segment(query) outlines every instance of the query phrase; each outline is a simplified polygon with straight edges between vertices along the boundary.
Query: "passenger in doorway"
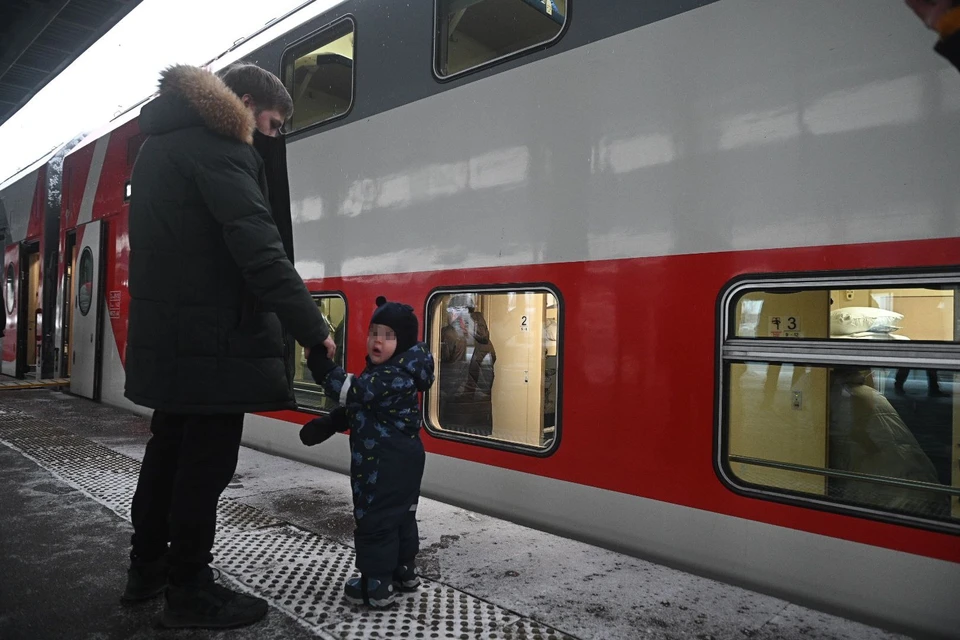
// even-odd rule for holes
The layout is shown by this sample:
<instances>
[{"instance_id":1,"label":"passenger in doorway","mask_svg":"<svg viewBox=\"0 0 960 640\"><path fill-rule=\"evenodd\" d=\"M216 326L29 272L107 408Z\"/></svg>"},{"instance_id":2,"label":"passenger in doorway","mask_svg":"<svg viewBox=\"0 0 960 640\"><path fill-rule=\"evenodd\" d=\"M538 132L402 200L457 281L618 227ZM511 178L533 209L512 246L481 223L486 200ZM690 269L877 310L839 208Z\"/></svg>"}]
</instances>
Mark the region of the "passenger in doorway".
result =
<instances>
[{"instance_id":1,"label":"passenger in doorway","mask_svg":"<svg viewBox=\"0 0 960 640\"><path fill-rule=\"evenodd\" d=\"M958 0L906 0L906 3L924 23L930 29L938 32L940 38L934 48L935 50L960 70L960 8Z\"/></svg>"},{"instance_id":2,"label":"passenger in doorway","mask_svg":"<svg viewBox=\"0 0 960 640\"><path fill-rule=\"evenodd\" d=\"M270 209L283 203L267 194L286 185L285 167L276 163L284 149L263 142L277 137L294 104L278 78L252 64L229 68L222 79L197 67L174 66L161 73L160 95L142 108L138 125L147 136L133 170L129 222L131 299L126 358L126 398L155 412L132 506L132 551L124 602L146 600L167 590L161 624L167 627L227 628L253 623L266 615L267 602L217 585L210 564L218 499L235 472L245 413L296 408L283 330L319 354L334 354L335 346L313 299L294 268L275 219L285 212Z\"/></svg>"},{"instance_id":3,"label":"passenger in doorway","mask_svg":"<svg viewBox=\"0 0 960 640\"><path fill-rule=\"evenodd\" d=\"M354 501L356 566L361 575L350 579L344 587L345 596L350 602L378 608L394 603L397 591L415 591L420 583L416 565L419 543L416 513L425 459L424 449L419 435L421 420L418 392L426 391L434 382L434 361L425 344L417 342L418 322L411 306L379 298L369 326L367 342L367 366L359 376L345 373L321 350L311 350L307 363L314 378L328 396L343 405L328 416L315 419L303 427L300 439L307 445L319 444L338 431L350 430L352 495Z\"/></svg>"}]
</instances>

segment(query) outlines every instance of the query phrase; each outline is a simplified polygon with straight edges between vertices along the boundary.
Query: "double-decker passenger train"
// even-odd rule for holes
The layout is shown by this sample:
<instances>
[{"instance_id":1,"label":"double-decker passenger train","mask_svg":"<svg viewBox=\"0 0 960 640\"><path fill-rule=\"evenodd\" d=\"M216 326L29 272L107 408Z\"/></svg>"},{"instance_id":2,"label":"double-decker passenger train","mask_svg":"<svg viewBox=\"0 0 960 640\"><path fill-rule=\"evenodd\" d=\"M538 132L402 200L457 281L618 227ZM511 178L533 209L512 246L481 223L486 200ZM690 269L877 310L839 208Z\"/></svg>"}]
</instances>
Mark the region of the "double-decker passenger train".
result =
<instances>
[{"instance_id":1,"label":"double-decker passenger train","mask_svg":"<svg viewBox=\"0 0 960 640\"><path fill-rule=\"evenodd\" d=\"M378 295L413 304L438 365L438 383L424 396L425 494L898 630L949 638L960 635L960 288L960 76L932 52L924 31L900 3L842 3L826 1L422 0L401 3L347 0L321 11L309 5L260 31L211 64L214 70L236 60L252 61L280 76L296 103L286 134L296 265L324 313L349 371L364 367L366 326ZM128 291L130 174L141 143L136 107L81 142L10 178L0 192L5 221L3 373L70 377L72 393L119 406L131 406L123 397ZM296 437L310 413L330 409L306 373L298 350L295 382L302 411L247 417L244 440L249 446L334 469L348 469L346 437L309 450Z\"/></svg>"}]
</instances>

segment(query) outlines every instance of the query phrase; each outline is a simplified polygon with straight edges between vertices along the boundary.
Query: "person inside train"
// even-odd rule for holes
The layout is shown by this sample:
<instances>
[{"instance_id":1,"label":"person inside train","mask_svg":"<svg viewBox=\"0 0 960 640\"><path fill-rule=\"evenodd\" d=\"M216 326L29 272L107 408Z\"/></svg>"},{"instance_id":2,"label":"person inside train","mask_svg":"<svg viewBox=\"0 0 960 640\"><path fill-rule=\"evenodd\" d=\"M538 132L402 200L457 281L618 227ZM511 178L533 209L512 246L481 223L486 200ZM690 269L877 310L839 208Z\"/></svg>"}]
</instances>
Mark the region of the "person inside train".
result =
<instances>
[{"instance_id":1,"label":"person inside train","mask_svg":"<svg viewBox=\"0 0 960 640\"><path fill-rule=\"evenodd\" d=\"M939 384L939 375L937 369L926 369L928 395L935 397L947 396L948 394L943 392ZM905 395L904 385L908 378L911 370L908 368L899 368L895 375L895 385L894 389L896 394Z\"/></svg>"},{"instance_id":2,"label":"person inside train","mask_svg":"<svg viewBox=\"0 0 960 640\"><path fill-rule=\"evenodd\" d=\"M835 367L831 375L830 398L829 468L894 479L912 480L936 485L940 484L935 467L897 411L879 391L868 383L872 372L855 367ZM944 517L950 508L947 496L937 493L847 478L830 478L830 491L832 495L859 503L904 511L908 513Z\"/></svg>"},{"instance_id":3,"label":"person inside train","mask_svg":"<svg viewBox=\"0 0 960 640\"><path fill-rule=\"evenodd\" d=\"M389 301L381 296L370 322L367 341L367 366L359 376L348 374L321 350L312 350L308 358L308 366L314 378L328 396L343 405L328 415L312 420L301 429L301 441L308 446L321 443L338 431L350 430L351 460L351 483L354 505L356 566L361 575L350 579L343 589L349 602L380 608L394 604L397 590L414 592L420 585L416 564L419 540L416 512L425 460L424 448L419 435L421 420L418 392L426 391L434 382L434 361L425 344L418 341L418 321L411 306Z\"/></svg>"},{"instance_id":4,"label":"person inside train","mask_svg":"<svg viewBox=\"0 0 960 640\"><path fill-rule=\"evenodd\" d=\"M318 354L334 354L335 346L317 306L290 260L266 195L284 171L267 165L255 146L255 131L269 138L277 137L294 104L278 78L254 65L241 65L220 77L197 67L178 65L162 72L159 96L142 108L138 123L146 138L134 165L129 213L130 297L125 396L134 403L155 410L132 507L133 538L124 602L142 601L166 592L161 624L167 627L227 628L251 624L267 615L267 602L217 585L211 567L218 499L236 470L245 413L296 408L283 330Z\"/></svg>"},{"instance_id":5,"label":"person inside train","mask_svg":"<svg viewBox=\"0 0 960 640\"><path fill-rule=\"evenodd\" d=\"M473 294L464 294L453 297L447 310L448 324L441 329L441 368L439 376L440 392L439 419L445 429L483 435L491 435L493 430L492 392L495 374L496 352L485 317L476 307L476 300Z\"/></svg>"},{"instance_id":6,"label":"person inside train","mask_svg":"<svg viewBox=\"0 0 960 640\"><path fill-rule=\"evenodd\" d=\"M960 70L960 0L904 0L907 4L929 29L936 31L941 36L933 49L940 54Z\"/></svg>"}]
</instances>

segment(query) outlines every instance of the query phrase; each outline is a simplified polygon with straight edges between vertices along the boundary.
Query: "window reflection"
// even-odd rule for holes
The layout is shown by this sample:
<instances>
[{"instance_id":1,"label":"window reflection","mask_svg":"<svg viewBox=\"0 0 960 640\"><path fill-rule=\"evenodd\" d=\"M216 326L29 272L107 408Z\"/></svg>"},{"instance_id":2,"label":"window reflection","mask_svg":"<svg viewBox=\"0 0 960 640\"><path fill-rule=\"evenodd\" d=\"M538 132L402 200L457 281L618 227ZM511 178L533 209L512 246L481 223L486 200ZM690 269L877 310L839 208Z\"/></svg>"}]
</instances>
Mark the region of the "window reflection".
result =
<instances>
[{"instance_id":1,"label":"window reflection","mask_svg":"<svg viewBox=\"0 0 960 640\"><path fill-rule=\"evenodd\" d=\"M568 0L440 0L437 4L436 29L436 68L441 77L449 76L550 41L559 35L566 20Z\"/></svg>"},{"instance_id":2,"label":"window reflection","mask_svg":"<svg viewBox=\"0 0 960 640\"><path fill-rule=\"evenodd\" d=\"M428 415L431 428L450 434L458 434L546 449L552 446L556 435L558 382L559 308L554 294L538 291L511 291L507 292L453 292L434 296L429 304L430 346L437 355L437 383L428 394Z\"/></svg>"},{"instance_id":3,"label":"window reflection","mask_svg":"<svg viewBox=\"0 0 960 640\"><path fill-rule=\"evenodd\" d=\"M306 365L306 358L305 353L301 345L295 344L295 367L294 386L297 403L302 407L322 411L330 411L337 407L337 403L324 395L321 389L314 381ZM338 365L343 366L344 362L346 311L346 302L341 296L315 296L316 303L327 325L328 330L337 347L334 360Z\"/></svg>"},{"instance_id":4,"label":"window reflection","mask_svg":"<svg viewBox=\"0 0 960 640\"><path fill-rule=\"evenodd\" d=\"M294 112L286 124L291 132L341 116L349 110L353 99L353 64L355 47L353 21L344 20L284 54L283 71L283 81L294 102Z\"/></svg>"},{"instance_id":5,"label":"window reflection","mask_svg":"<svg viewBox=\"0 0 960 640\"><path fill-rule=\"evenodd\" d=\"M822 367L771 363L733 363L728 366L728 461L735 476L752 484L827 497L851 504L935 519L960 519L958 497L930 489L937 487L960 490L960 471L953 441L960 439L960 389L955 371L934 371L938 387L934 390L923 370L906 377L901 384L897 368Z\"/></svg>"},{"instance_id":6,"label":"window reflection","mask_svg":"<svg viewBox=\"0 0 960 640\"><path fill-rule=\"evenodd\" d=\"M830 392L829 468L844 470L881 478L893 478L950 486L949 462L939 475L932 458L948 460L950 449L949 425L952 417L952 402L933 398L926 399L920 412L918 404L901 402L895 395L889 399L875 387L890 388L889 372L882 370L859 369L852 367L839 367L832 370ZM932 517L941 518L949 516L949 500L948 495L845 478L832 478L829 483L830 495L851 502ZM953 374L946 374L949 384L952 389ZM920 444L921 438L927 447Z\"/></svg>"}]
</instances>

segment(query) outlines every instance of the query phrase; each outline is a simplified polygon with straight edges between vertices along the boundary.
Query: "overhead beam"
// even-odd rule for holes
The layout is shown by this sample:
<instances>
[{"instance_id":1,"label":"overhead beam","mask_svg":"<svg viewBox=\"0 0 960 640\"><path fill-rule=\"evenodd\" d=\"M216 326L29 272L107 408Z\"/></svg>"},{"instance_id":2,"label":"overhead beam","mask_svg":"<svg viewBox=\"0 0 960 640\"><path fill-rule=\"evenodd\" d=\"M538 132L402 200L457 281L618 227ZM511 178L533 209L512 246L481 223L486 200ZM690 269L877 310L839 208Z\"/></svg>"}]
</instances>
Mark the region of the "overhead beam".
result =
<instances>
[{"instance_id":1,"label":"overhead beam","mask_svg":"<svg viewBox=\"0 0 960 640\"><path fill-rule=\"evenodd\" d=\"M0 55L0 77L1 79L64 9L69 4L70 0L52 0L43 3L35 2L30 3L22 16L6 28L10 36L3 45Z\"/></svg>"},{"instance_id":2,"label":"overhead beam","mask_svg":"<svg viewBox=\"0 0 960 640\"><path fill-rule=\"evenodd\" d=\"M59 16L72 0L47 0L43 2L33 2L13 25L5 25L4 36L0 49L0 83L13 66L17 66L44 73L44 78L36 83L13 107L0 115L0 126L25 105L48 83L137 6L142 0L112 0L113 9L104 17L97 28L88 27L69 21L71 25L82 27L88 32L84 37L77 40L75 46L69 52L55 47L61 60L51 69L42 69L22 64L18 62L50 25L57 21L64 22Z\"/></svg>"}]
</instances>

